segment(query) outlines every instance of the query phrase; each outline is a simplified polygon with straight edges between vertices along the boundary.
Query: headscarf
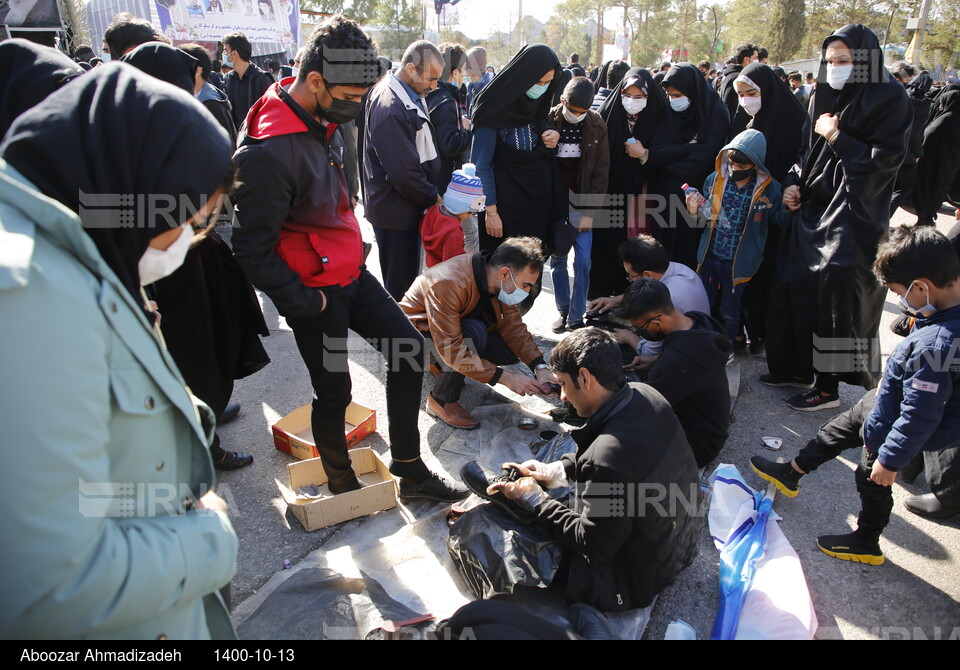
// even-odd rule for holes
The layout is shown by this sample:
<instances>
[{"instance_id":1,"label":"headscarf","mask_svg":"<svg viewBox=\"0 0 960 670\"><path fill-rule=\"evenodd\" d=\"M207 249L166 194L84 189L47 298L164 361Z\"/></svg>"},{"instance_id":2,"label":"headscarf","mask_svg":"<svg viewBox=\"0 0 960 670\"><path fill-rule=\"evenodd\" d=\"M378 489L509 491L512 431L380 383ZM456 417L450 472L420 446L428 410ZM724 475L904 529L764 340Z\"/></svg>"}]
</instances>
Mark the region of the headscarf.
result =
<instances>
[{"instance_id":1,"label":"headscarf","mask_svg":"<svg viewBox=\"0 0 960 670\"><path fill-rule=\"evenodd\" d=\"M683 112L672 112L670 117L673 121L674 132L682 143L688 142L696 136L703 141L711 131L709 126L711 117L710 106L717 104L723 104L720 98L714 93L696 65L684 62L672 65L661 81L661 87L672 86L689 98L691 105ZM723 129L726 135L727 128Z\"/></svg>"},{"instance_id":2,"label":"headscarf","mask_svg":"<svg viewBox=\"0 0 960 670\"><path fill-rule=\"evenodd\" d=\"M561 77L561 63L551 48L542 44L525 45L491 81L481 92L474 103L473 125L495 128L519 128L539 121L545 122L554 97L560 87ZM525 92L535 84L552 68L554 77L547 91L535 101L528 97Z\"/></svg>"},{"instance_id":3,"label":"headscarf","mask_svg":"<svg viewBox=\"0 0 960 670\"><path fill-rule=\"evenodd\" d=\"M829 113L836 114L849 107L855 105L868 83L889 82L890 76L883 63L883 56L877 36L868 28L859 24L851 24L841 28L825 39L822 44L821 61L814 94L815 98L813 120L818 119L822 114ZM832 88L827 81L827 66L825 58L827 46L838 39L844 42L852 51L854 68L852 74L846 84L838 91Z\"/></svg>"},{"instance_id":4,"label":"headscarf","mask_svg":"<svg viewBox=\"0 0 960 670\"><path fill-rule=\"evenodd\" d=\"M36 44L25 39L15 38L0 42L0 139L4 135L17 117L40 102L62 86L84 73L83 69L65 55L54 49Z\"/></svg>"},{"instance_id":5,"label":"headscarf","mask_svg":"<svg viewBox=\"0 0 960 670\"><path fill-rule=\"evenodd\" d=\"M609 60L604 62L598 74L596 81L594 82L596 89L607 88L607 81L609 69L613 61Z\"/></svg>"},{"instance_id":6,"label":"headscarf","mask_svg":"<svg viewBox=\"0 0 960 670\"><path fill-rule=\"evenodd\" d=\"M766 165L773 177L782 182L785 175L798 159L802 144L802 130L807 117L804 108L797 99L783 84L772 68L765 64L757 62L747 66L738 77L748 79L761 92L761 109L748 125L743 126L760 131L766 140ZM737 116L745 113L741 108ZM736 134L731 129L731 135Z\"/></svg>"},{"instance_id":7,"label":"headscarf","mask_svg":"<svg viewBox=\"0 0 960 670\"><path fill-rule=\"evenodd\" d=\"M123 56L120 60L129 64L156 78L181 88L192 95L195 88L195 75L199 62L196 58L177 48L161 42L149 42L141 45Z\"/></svg>"},{"instance_id":8,"label":"headscarf","mask_svg":"<svg viewBox=\"0 0 960 670\"><path fill-rule=\"evenodd\" d=\"M141 303L138 264L152 237L183 223L218 189L230 165L232 148L224 130L194 97L123 63L106 63L46 99L17 119L0 145L0 156L27 178L40 192L79 214L82 223L104 259L137 302ZM177 204L172 214L162 212L129 221L123 214L147 211L147 196L172 197ZM120 200L119 205L83 198L87 206L81 208L81 195Z\"/></svg>"},{"instance_id":9,"label":"headscarf","mask_svg":"<svg viewBox=\"0 0 960 670\"><path fill-rule=\"evenodd\" d=\"M921 72L914 77L906 87L911 97L916 98L924 98L933 86L933 80L929 74L925 72Z\"/></svg>"}]
</instances>

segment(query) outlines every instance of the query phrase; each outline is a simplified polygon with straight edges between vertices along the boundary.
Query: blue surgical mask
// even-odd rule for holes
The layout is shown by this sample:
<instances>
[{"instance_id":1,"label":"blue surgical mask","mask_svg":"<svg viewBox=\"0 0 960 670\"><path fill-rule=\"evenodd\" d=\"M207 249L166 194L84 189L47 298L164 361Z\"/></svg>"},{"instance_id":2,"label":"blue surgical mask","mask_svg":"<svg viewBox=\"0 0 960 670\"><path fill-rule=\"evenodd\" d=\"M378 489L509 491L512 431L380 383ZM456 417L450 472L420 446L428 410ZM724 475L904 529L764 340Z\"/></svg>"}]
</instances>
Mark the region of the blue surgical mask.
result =
<instances>
[{"instance_id":1,"label":"blue surgical mask","mask_svg":"<svg viewBox=\"0 0 960 670\"><path fill-rule=\"evenodd\" d=\"M526 95L530 98L535 100L540 98L547 90L549 88L549 84L541 85L535 84L526 91Z\"/></svg>"},{"instance_id":2,"label":"blue surgical mask","mask_svg":"<svg viewBox=\"0 0 960 670\"><path fill-rule=\"evenodd\" d=\"M909 316L923 318L928 318L936 314L938 310L930 303L928 298L925 306L918 308L913 308L908 304L907 297L912 289L913 285L912 283L903 296L899 298L899 304L901 311ZM929 296L929 287L923 284L927 290Z\"/></svg>"},{"instance_id":3,"label":"blue surgical mask","mask_svg":"<svg viewBox=\"0 0 960 670\"><path fill-rule=\"evenodd\" d=\"M672 109L677 112L682 112L688 109L690 105L690 99L685 96L677 98L670 98L670 104Z\"/></svg>"},{"instance_id":4,"label":"blue surgical mask","mask_svg":"<svg viewBox=\"0 0 960 670\"><path fill-rule=\"evenodd\" d=\"M230 68L232 69L233 68L233 64L230 58L228 58L227 53L228 52L222 52L222 63L226 65Z\"/></svg>"},{"instance_id":5,"label":"blue surgical mask","mask_svg":"<svg viewBox=\"0 0 960 670\"><path fill-rule=\"evenodd\" d=\"M505 305L510 306L516 305L522 302L529 296L528 292L520 288L516 283L511 271L510 277L515 286L515 290L511 293L507 293L503 287L503 281L501 278L501 289L498 297L499 301Z\"/></svg>"}]
</instances>

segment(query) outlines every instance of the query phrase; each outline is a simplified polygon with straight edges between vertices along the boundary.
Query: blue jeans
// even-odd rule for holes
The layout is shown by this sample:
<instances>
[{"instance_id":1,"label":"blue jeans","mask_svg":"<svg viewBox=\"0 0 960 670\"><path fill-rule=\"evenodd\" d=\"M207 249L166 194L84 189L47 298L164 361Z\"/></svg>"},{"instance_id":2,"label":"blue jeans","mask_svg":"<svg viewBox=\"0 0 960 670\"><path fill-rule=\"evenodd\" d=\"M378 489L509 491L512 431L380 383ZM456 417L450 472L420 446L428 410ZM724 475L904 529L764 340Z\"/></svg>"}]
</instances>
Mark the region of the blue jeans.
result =
<instances>
[{"instance_id":1,"label":"blue jeans","mask_svg":"<svg viewBox=\"0 0 960 670\"><path fill-rule=\"evenodd\" d=\"M720 313L725 334L732 343L740 333L742 313L742 297L748 283L746 282L733 286L733 260L719 260L709 249L698 273L705 287L709 303L712 307L719 291L720 295Z\"/></svg>"},{"instance_id":2,"label":"blue jeans","mask_svg":"<svg viewBox=\"0 0 960 670\"><path fill-rule=\"evenodd\" d=\"M560 313L568 315L567 322L582 322L586 306L591 264L592 231L578 233L574 243L574 277L572 297L567 270L567 256L560 258L552 257L550 263L557 309Z\"/></svg>"}]
</instances>

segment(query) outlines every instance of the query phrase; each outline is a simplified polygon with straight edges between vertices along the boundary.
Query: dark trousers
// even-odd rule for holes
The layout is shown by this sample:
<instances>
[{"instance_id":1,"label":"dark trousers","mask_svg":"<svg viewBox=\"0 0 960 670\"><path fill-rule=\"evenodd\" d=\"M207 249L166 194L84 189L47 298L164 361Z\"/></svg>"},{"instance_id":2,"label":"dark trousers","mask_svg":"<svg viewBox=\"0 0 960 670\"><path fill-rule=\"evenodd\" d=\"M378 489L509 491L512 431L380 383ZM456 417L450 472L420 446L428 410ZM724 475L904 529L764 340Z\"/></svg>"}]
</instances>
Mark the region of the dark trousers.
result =
<instances>
[{"instance_id":1,"label":"dark trousers","mask_svg":"<svg viewBox=\"0 0 960 670\"><path fill-rule=\"evenodd\" d=\"M463 319L460 323L466 346L477 352L481 358L497 365L507 365L516 363L518 359L497 331L489 332L486 324L482 321L474 319ZM449 368L441 361L441 372L432 395L441 402L458 402L465 383L465 376Z\"/></svg>"},{"instance_id":2,"label":"dark trousers","mask_svg":"<svg viewBox=\"0 0 960 670\"><path fill-rule=\"evenodd\" d=\"M863 427L866 419L875 404L876 390L871 390L854 406L821 426L816 437L805 446L795 459L797 466L805 472L812 472L821 465L837 457L846 449L858 448L862 450L860 464L855 473L855 480L861 500L861 509L858 521L859 532L876 540L889 521L893 506L892 487L876 485L868 478L878 455L864 448Z\"/></svg>"},{"instance_id":3,"label":"dark trousers","mask_svg":"<svg viewBox=\"0 0 960 670\"><path fill-rule=\"evenodd\" d=\"M408 230L390 230L373 226L377 244L384 289L399 303L407 291L419 274L421 242L418 225Z\"/></svg>"},{"instance_id":4,"label":"dark trousers","mask_svg":"<svg viewBox=\"0 0 960 670\"><path fill-rule=\"evenodd\" d=\"M413 460L420 456L418 421L423 373L423 338L378 281L365 268L357 281L345 287L324 288L329 307L318 317L290 317L286 320L293 330L298 348L309 372L314 391L312 428L318 451L331 483L349 482L353 475L344 434L345 411L351 400L351 380L349 372L348 330L352 330L365 339L381 353L387 364L386 391L391 453L395 460Z\"/></svg>"}]
</instances>

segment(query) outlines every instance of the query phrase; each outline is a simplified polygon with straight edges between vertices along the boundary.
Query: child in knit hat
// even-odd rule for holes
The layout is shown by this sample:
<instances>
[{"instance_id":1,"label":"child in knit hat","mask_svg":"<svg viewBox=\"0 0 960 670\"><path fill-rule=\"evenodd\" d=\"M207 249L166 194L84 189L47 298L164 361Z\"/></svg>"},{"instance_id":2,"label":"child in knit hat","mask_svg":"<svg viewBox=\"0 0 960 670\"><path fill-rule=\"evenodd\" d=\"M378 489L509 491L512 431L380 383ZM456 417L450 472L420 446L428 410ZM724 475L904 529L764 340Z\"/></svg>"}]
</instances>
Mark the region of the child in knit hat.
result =
<instances>
[{"instance_id":1,"label":"child in knit hat","mask_svg":"<svg viewBox=\"0 0 960 670\"><path fill-rule=\"evenodd\" d=\"M425 253L425 266L430 267L465 253L463 223L477 212L484 210L485 199L481 180L476 175L475 164L467 163L461 169L454 172L450 183L443 197L443 202L433 206L425 214L420 225L420 233Z\"/></svg>"}]
</instances>

